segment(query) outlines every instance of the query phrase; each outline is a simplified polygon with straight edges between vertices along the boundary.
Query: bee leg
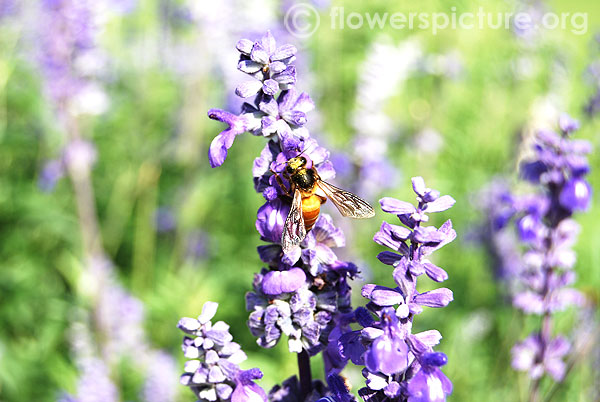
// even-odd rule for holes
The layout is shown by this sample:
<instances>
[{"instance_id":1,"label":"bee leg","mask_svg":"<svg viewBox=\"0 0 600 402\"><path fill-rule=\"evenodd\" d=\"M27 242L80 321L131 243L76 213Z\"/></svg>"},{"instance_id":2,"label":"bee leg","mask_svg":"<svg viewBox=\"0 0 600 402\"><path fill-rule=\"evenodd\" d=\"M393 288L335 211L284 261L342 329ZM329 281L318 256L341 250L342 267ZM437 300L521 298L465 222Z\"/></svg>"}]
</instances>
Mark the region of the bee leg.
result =
<instances>
[{"instance_id":1,"label":"bee leg","mask_svg":"<svg viewBox=\"0 0 600 402\"><path fill-rule=\"evenodd\" d=\"M279 174L271 169L270 170L273 174L278 184L282 190L288 197L293 198L291 191L286 188ZM287 180L291 182L289 179L289 177L286 177Z\"/></svg>"}]
</instances>

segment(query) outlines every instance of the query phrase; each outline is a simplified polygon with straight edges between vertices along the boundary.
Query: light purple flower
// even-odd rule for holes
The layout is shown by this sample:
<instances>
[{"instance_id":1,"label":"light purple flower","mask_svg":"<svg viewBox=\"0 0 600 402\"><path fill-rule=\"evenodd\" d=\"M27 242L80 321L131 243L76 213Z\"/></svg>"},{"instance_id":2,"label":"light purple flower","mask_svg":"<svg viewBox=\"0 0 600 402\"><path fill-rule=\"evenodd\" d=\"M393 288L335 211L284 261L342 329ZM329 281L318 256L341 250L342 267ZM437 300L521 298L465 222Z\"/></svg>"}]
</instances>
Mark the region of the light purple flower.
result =
<instances>
[{"instance_id":1,"label":"light purple flower","mask_svg":"<svg viewBox=\"0 0 600 402\"><path fill-rule=\"evenodd\" d=\"M239 116L233 114L219 109L211 109L208 113L209 118L220 121L227 124L228 128L215 137L211 143L209 150L209 161L212 168L217 167L223 164L227 156L227 151L233 144L235 137L247 131L252 130L252 114L246 114Z\"/></svg>"},{"instance_id":2,"label":"light purple flower","mask_svg":"<svg viewBox=\"0 0 600 402\"><path fill-rule=\"evenodd\" d=\"M237 43L236 47L241 54L238 66L239 70L254 77L257 81L248 81L241 84L236 88L236 94L241 97L246 98L256 94L260 91L267 96L274 96L280 89L285 90L296 83L296 73L295 68L291 63L295 60L296 48L292 45L287 44L277 47L276 42L270 31L268 31L260 40L253 42L247 39L242 39Z\"/></svg>"},{"instance_id":3,"label":"light purple flower","mask_svg":"<svg viewBox=\"0 0 600 402\"><path fill-rule=\"evenodd\" d=\"M184 373L180 378L181 384L189 387L200 400L219 401L266 401L265 392L257 385L253 381L262 377L262 373L257 369L242 371L238 365L247 359L239 344L233 342L233 338L229 332L229 326L221 321L214 323L210 322L216 313L218 305L213 302L206 302L203 307L202 312L197 319L185 317L179 321L178 326L183 332L194 337L185 336L182 345L184 356L189 359L185 364Z\"/></svg>"}]
</instances>

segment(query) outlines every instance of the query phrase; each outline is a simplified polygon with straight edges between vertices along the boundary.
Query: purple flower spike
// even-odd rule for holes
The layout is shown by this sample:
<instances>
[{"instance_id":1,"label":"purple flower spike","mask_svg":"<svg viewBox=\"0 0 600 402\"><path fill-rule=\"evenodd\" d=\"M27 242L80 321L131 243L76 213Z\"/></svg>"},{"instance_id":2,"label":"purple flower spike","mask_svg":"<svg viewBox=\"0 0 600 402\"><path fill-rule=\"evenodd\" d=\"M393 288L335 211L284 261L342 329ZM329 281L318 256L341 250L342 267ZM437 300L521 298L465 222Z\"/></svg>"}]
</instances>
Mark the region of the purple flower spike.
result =
<instances>
[{"instance_id":1,"label":"purple flower spike","mask_svg":"<svg viewBox=\"0 0 600 402\"><path fill-rule=\"evenodd\" d=\"M457 236L449 219L439 228L424 225L428 220L428 213L445 211L454 205L454 199L447 195L441 196L438 191L426 187L423 177L414 177L412 181L413 189L417 196L417 205L391 198L380 199L381 208L386 212L398 216L403 226L383 222L373 239L377 243L395 250L382 252L376 257L383 263L394 267L392 276L398 287L394 289L373 284L363 285L362 296L369 300L366 307L355 310L355 320L364 328L359 331L350 331L339 337L340 351L355 364L364 364L363 376L366 380L366 387L359 390L358 394L366 401L445 401L446 397L452 390L452 384L439 368L448 362L445 354L433 351L433 347L439 343L442 335L434 330L412 335L413 318L426 307L440 308L448 305L453 299L452 291L444 287L421 293L417 292L417 280L424 273L438 283L448 278L446 272L426 258L438 249L454 240Z\"/></svg>"},{"instance_id":2,"label":"purple flower spike","mask_svg":"<svg viewBox=\"0 0 600 402\"><path fill-rule=\"evenodd\" d=\"M570 348L564 337L552 338L551 328L554 312L563 310L570 306L582 306L586 298L578 291L569 287L575 280L574 266L576 262L576 255L572 248L576 240L579 226L570 218L575 212L588 210L591 199L592 189L585 177L590 170L586 155L592 149L588 141L574 140L570 138L579 128L579 123L567 115L562 115L557 123L561 132L541 131L536 134L533 156L521 164L521 176L537 186L538 190L535 194L519 196L508 194L495 203L500 212L492 210L490 214L500 216L504 223L493 229L497 231L491 233L492 240L496 240L494 247L503 255L509 254L513 264L503 277L512 298L512 305L527 314L543 315L542 327L512 348L512 365L515 370L527 371L532 380L531 395L539 394L540 379L546 375L558 382L564 379L566 366L563 360ZM506 224L507 220L513 220L520 239L527 247L523 253L514 245L509 245L507 254L506 245L510 239Z\"/></svg>"}]
</instances>

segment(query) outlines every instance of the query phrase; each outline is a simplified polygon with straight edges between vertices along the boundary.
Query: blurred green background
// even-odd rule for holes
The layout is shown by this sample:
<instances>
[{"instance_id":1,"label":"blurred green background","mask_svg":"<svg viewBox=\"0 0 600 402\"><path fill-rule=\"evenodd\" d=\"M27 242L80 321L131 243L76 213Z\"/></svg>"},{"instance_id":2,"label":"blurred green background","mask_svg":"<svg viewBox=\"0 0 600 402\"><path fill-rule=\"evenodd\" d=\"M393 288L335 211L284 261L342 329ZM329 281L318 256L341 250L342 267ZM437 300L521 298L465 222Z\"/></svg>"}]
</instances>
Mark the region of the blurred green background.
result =
<instances>
[{"instance_id":1,"label":"blurred green background","mask_svg":"<svg viewBox=\"0 0 600 402\"><path fill-rule=\"evenodd\" d=\"M216 318L230 323L233 336L250 356L244 367L260 367L266 375L260 383L266 390L296 372L296 362L283 341L272 350L260 349L246 327L245 292L251 289L252 275L262 267L255 248L261 244L253 222L263 197L253 191L251 166L266 141L247 134L238 137L223 167L210 169L206 155L211 139L225 127L205 117L209 107L228 107L234 86L246 78L236 71L236 41L243 36L254 40L270 28L280 43L290 42L298 46L298 85L316 101L312 135L336 154L358 158L352 144L360 133L353 120L359 112L361 87L372 66L368 58L377 43L398 50L409 41L419 50L418 63L396 80L380 111L391 121L387 157L400 173L389 188L368 194L373 203L383 195L413 201L410 176L423 176L429 186L457 199L456 207L435 217L434 225L451 218L459 238L439 252L435 260L451 275L445 286L453 290L455 299L445 310L427 310L415 319L415 331L438 328L445 337L438 349L450 358L444 371L454 384L453 401L519 401L527 394L528 380L510 368L510 348L538 325L537 317L525 317L511 308L493 274L491 259L477 239L477 227L485 218L473 202L478 191L498 175L515 182L516 167L531 131L554 124L559 112L567 112L580 120L582 128L575 136L587 139L597 148L600 119L587 116L583 110L595 89L587 74L589 64L600 61L600 43L593 38L600 29L600 3L581 0L537 2L490 1L483 4L475 0L402 2L380 1L317 2L322 23L310 38L297 38L286 32L282 20L292 2L275 2L141 0L122 13L103 12L96 42L106 61L93 79L102 89L106 107L76 116L81 136L95 144L97 155L91 177L103 247L114 266L114 282L144 304L143 333L128 335L157 350L164 350L176 359L175 375L182 370L181 334L175 327L180 316L197 316L207 299L221 304ZM79 369L73 348L73 324L85 317L97 344L103 337L94 333L94 304L85 281L85 261L74 188L68 176L58 180L50 192L39 188L46 162L59 158L67 140L65 127L48 95L36 56L38 2L16 3L0 21L0 401L56 401L63 391L76 394ZM444 29L435 35L429 30L368 29L331 29L330 9L343 6L346 12L458 12L509 12L532 7L555 12L587 12L587 33L580 35L559 28L520 36L511 29ZM600 203L597 196L589 212L575 217L583 227L577 246L577 286L595 303L587 322L598 321L600 245ZM386 216L380 212L368 222L345 222L333 211L334 220L347 231L347 247L337 254L358 263L365 280L391 285L391 272L374 258L382 249L370 240ZM564 384L556 390L555 401L590 401L599 382L600 353L597 347L578 362ZM122 401L146 400L140 393L144 381L135 354L109 363L111 379L118 385ZM571 309L557 316L557 328L568 333L577 328L580 312ZM596 151L590 155L592 187L600 188L600 161ZM385 62L391 74L402 68L403 54ZM359 372L349 367L346 372L357 390L363 382ZM177 401L193 401L191 392L176 384ZM355 281L355 306L361 305L360 281ZM313 358L315 376L322 375L321 364ZM434 285L424 279L423 288ZM544 381L546 392L553 384Z\"/></svg>"}]
</instances>

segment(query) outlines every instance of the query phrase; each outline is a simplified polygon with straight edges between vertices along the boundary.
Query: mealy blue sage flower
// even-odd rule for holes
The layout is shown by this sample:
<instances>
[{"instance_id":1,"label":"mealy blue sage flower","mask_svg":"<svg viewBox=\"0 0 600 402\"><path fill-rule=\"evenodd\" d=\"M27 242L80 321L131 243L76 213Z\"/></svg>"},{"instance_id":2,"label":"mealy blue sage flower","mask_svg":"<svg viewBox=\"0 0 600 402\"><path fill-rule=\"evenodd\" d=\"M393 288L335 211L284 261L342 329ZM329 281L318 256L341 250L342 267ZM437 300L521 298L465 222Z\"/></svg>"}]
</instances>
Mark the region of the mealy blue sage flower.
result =
<instances>
[{"instance_id":1,"label":"mealy blue sage flower","mask_svg":"<svg viewBox=\"0 0 600 402\"><path fill-rule=\"evenodd\" d=\"M454 205L454 199L447 195L441 197L438 191L427 188L421 176L411 179L417 198L417 205L391 198L380 199L381 208L386 212L397 215L403 226L383 222L381 229L374 235L374 241L393 250L381 252L377 257L381 262L394 268L393 277L397 287L393 288L371 284L363 286L362 295L369 300L365 308L359 308L354 311L354 321L363 328L345 333L338 339L342 355L357 365L364 365L363 373L367 386L359 390L359 395L366 401L445 401L446 397L452 390L452 384L439 368L448 362L446 356L439 352L434 352L433 347L439 343L441 336L435 329L412 335L412 325L414 317L422 312L423 307L445 308L453 299L452 291L444 287L421 293L416 290L417 278L424 274L437 282L443 282L449 276L442 268L433 264L428 258L433 252L456 238L450 219L439 228L422 225L428 221L428 213L445 211Z\"/></svg>"},{"instance_id":2,"label":"mealy blue sage flower","mask_svg":"<svg viewBox=\"0 0 600 402\"><path fill-rule=\"evenodd\" d=\"M350 323L346 316L352 314L348 281L357 274L357 267L352 263L339 260L334 249L345 245L343 232L335 227L329 215L321 214L301 243L284 253L281 244L283 228L291 206L290 183L283 176L287 161L301 154L306 160L307 168L316 168L322 180L327 180L335 177L335 171L329 159L329 152L312 139L306 125L308 112L315 107L308 94L296 90L294 86L296 79L293 66L296 50L292 45L276 46L269 32L258 41L241 40L237 46L241 54L238 67L256 80L239 85L235 93L241 96L254 96L253 100L243 105L238 115L218 109L209 110L209 118L225 122L229 126L212 141L209 151L209 160L212 167L221 166L236 136L246 132L269 139L253 166L254 188L267 201L258 209L256 227L264 244L258 247L258 253L265 266L254 278L253 291L246 294L246 307L250 313L248 325L261 347L272 348L285 334L290 352L298 354L300 376L274 391L282 401L302 401L311 394L318 398L326 395L327 387L311 382L309 358L322 351L328 374L337 374L346 363L336 349L341 327ZM298 385L299 393L293 396L285 389Z\"/></svg>"},{"instance_id":3,"label":"mealy blue sage flower","mask_svg":"<svg viewBox=\"0 0 600 402\"><path fill-rule=\"evenodd\" d=\"M506 197L502 222L502 227L511 220L515 223L518 236L525 248L521 258L522 265L519 270L518 279L512 305L527 314L542 315L542 327L512 348L512 365L516 370L527 371L533 382L531 393L539 393L539 381L546 373L556 381L562 381L566 372L565 356L569 353L570 345L565 337L552 334L552 317L555 312L564 310L570 306L582 306L586 300L580 292L570 286L575 282L574 266L576 262L576 255L572 248L576 241L580 226L571 218L574 213L587 210L591 201L592 189L586 178L590 167L585 155L591 151L591 145L587 141L571 139L572 134L579 128L579 123L566 115L562 115L558 121L559 133L546 130L537 133L533 156L521 163L521 176L538 188L536 193Z\"/></svg>"},{"instance_id":4,"label":"mealy blue sage flower","mask_svg":"<svg viewBox=\"0 0 600 402\"><path fill-rule=\"evenodd\" d=\"M188 386L201 401L210 401L253 402L266 401L266 392L253 381L263 378L259 369L242 370L238 365L247 358L239 344L235 343L226 323L221 321L214 323L210 322L216 313L218 304L213 302L206 302L203 307L202 312L197 319L185 317L179 321L178 326L186 335L183 340L182 348L185 357L189 359L185 364L184 373L181 377L181 384Z\"/></svg>"}]
</instances>

